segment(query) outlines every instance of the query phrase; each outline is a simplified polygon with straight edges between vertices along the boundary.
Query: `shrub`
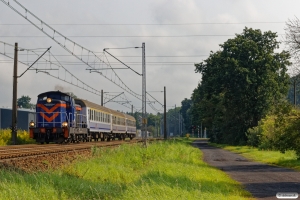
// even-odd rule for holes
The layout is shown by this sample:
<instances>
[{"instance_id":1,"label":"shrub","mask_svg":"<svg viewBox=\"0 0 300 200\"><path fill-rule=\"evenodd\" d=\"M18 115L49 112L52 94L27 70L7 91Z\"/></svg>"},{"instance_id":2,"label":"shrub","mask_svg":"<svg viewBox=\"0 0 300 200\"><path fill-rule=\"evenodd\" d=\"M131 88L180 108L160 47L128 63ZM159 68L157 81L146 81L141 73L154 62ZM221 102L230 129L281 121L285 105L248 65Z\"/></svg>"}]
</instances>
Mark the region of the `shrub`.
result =
<instances>
[{"instance_id":1,"label":"shrub","mask_svg":"<svg viewBox=\"0 0 300 200\"><path fill-rule=\"evenodd\" d=\"M248 141L248 145L256 146L260 149L269 150L278 150L283 153L289 150L294 150L298 159L300 159L300 110L295 108L288 104L280 104L276 109L272 116L268 116L259 122L258 126L248 130L246 134Z\"/></svg>"},{"instance_id":2,"label":"shrub","mask_svg":"<svg viewBox=\"0 0 300 200\"><path fill-rule=\"evenodd\" d=\"M249 129L248 130L246 134L247 138L247 144L254 147L258 147L260 141L259 141L262 134L262 131L261 126L256 126L258 127L254 127Z\"/></svg>"},{"instance_id":3,"label":"shrub","mask_svg":"<svg viewBox=\"0 0 300 200\"><path fill-rule=\"evenodd\" d=\"M18 130L17 133L17 144L28 144L35 143L35 141L30 138L28 132L23 130ZM9 129L0 129L0 146L10 145L11 143L11 130Z\"/></svg>"}]
</instances>

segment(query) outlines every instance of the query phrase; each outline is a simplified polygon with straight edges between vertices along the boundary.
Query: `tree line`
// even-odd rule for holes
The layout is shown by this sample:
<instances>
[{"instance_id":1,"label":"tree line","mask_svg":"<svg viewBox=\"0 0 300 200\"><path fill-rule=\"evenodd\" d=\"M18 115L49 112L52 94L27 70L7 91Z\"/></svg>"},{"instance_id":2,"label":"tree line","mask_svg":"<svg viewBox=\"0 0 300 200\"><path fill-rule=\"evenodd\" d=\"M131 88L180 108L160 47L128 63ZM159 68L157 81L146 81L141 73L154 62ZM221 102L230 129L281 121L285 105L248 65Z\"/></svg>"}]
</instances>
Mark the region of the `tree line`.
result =
<instances>
[{"instance_id":1,"label":"tree line","mask_svg":"<svg viewBox=\"0 0 300 200\"><path fill-rule=\"evenodd\" d=\"M211 142L234 144L248 144L262 148L273 149L279 150L283 152L287 150L295 150L300 159L300 112L297 106L300 102L299 88L300 80L300 76L299 69L293 76L289 76L288 70L292 65L298 69L300 58L298 55L300 48L300 22L298 18L294 20L289 20L286 24L286 37L285 42L289 48L287 51L279 49L279 43L277 33L270 31L263 32L258 29L254 29L245 27L243 32L219 45L220 49L215 52L211 51L207 59L200 63L195 64L195 73L201 74L201 81L194 90L190 98L186 98L181 102L182 106L181 109L184 120L186 130L191 131L192 126L202 124L207 128ZM291 58L294 59L292 64Z\"/></svg>"},{"instance_id":2,"label":"tree line","mask_svg":"<svg viewBox=\"0 0 300 200\"><path fill-rule=\"evenodd\" d=\"M287 73L287 68L291 63L289 62L290 56L289 52L283 51L276 53L275 50L279 48L279 43L276 39L277 35L271 31L263 32L246 27L241 34L236 34L236 37L228 40L220 45L221 49L215 52L211 52L208 58L199 64L195 64L195 73L202 73L202 80L193 92L192 97L193 105L191 110L192 120L199 124L201 121L211 132L212 141L236 144L246 141L245 132L250 128L257 126L259 121L279 102L285 97L288 90L289 82L289 77Z\"/></svg>"}]
</instances>

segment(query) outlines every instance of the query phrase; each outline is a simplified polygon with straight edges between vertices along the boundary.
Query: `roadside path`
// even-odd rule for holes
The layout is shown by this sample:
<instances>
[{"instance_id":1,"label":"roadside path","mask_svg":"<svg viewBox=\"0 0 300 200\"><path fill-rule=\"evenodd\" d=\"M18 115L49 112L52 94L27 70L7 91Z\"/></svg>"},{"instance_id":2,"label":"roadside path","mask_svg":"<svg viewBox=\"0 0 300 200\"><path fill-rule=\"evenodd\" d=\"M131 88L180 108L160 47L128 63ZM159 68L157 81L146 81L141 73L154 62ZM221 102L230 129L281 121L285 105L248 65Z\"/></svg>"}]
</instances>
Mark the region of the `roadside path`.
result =
<instances>
[{"instance_id":1,"label":"roadside path","mask_svg":"<svg viewBox=\"0 0 300 200\"><path fill-rule=\"evenodd\" d=\"M278 199L275 194L278 192L297 192L300 196L300 173L290 169L278 167L270 165L250 161L238 154L219 148L213 147L208 145L206 141L195 141L193 144L195 147L200 148L203 153L203 160L210 165L220 169L227 173L231 178L239 182L256 198L260 200L267 200ZM300 197L296 198L300 200Z\"/></svg>"}]
</instances>

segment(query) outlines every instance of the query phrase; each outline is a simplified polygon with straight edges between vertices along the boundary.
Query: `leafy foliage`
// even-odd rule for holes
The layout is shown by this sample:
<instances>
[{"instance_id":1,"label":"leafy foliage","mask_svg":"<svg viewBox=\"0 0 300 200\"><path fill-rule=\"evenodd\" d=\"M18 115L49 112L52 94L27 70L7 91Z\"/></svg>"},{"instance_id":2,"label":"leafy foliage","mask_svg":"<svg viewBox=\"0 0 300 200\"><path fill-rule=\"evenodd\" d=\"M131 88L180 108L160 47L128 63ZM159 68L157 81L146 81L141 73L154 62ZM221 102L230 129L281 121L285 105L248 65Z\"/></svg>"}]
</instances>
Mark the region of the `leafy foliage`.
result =
<instances>
[{"instance_id":1,"label":"leafy foliage","mask_svg":"<svg viewBox=\"0 0 300 200\"><path fill-rule=\"evenodd\" d=\"M34 108L34 104L32 104L30 103L31 99L29 96L26 96L22 95L20 99L19 97L17 100L17 105L18 107L31 109Z\"/></svg>"},{"instance_id":2,"label":"leafy foliage","mask_svg":"<svg viewBox=\"0 0 300 200\"><path fill-rule=\"evenodd\" d=\"M195 71L202 74L202 81L194 91L192 95L193 105L191 109L192 119L192 123L202 121L209 131L211 139L216 142L222 142L230 144L245 144L247 138L245 133L250 128L257 126L259 122L287 93L289 82L289 78L286 72L287 66L291 64L289 61L290 55L286 52L275 53L275 50L279 48L279 42L276 40L277 34L270 31L262 33L260 30L256 30L246 27L242 34L236 34L235 38L227 40L225 43L220 45L221 50L215 52L211 52L209 57L205 61L195 65Z\"/></svg>"},{"instance_id":3,"label":"leafy foliage","mask_svg":"<svg viewBox=\"0 0 300 200\"><path fill-rule=\"evenodd\" d=\"M181 105L181 109L180 111L184 120L184 127L186 132L191 132L191 128L192 124L190 112L191 111L190 109L192 105L192 100L190 99L185 98L181 103L182 107Z\"/></svg>"},{"instance_id":4,"label":"leafy foliage","mask_svg":"<svg viewBox=\"0 0 300 200\"><path fill-rule=\"evenodd\" d=\"M252 146L257 147L264 150L277 150L283 153L287 151L291 150L295 151L297 158L300 159L300 110L294 108L288 103L282 103L278 104L276 109L272 116L268 116L260 121L258 126L248 130L247 136L248 138L248 144Z\"/></svg>"},{"instance_id":5,"label":"leafy foliage","mask_svg":"<svg viewBox=\"0 0 300 200\"><path fill-rule=\"evenodd\" d=\"M29 133L27 131L19 130L18 129L17 136L17 144L31 144L36 142L30 138L29 137ZM12 144L11 143L11 130L9 129L0 129L0 146L4 146Z\"/></svg>"}]
</instances>

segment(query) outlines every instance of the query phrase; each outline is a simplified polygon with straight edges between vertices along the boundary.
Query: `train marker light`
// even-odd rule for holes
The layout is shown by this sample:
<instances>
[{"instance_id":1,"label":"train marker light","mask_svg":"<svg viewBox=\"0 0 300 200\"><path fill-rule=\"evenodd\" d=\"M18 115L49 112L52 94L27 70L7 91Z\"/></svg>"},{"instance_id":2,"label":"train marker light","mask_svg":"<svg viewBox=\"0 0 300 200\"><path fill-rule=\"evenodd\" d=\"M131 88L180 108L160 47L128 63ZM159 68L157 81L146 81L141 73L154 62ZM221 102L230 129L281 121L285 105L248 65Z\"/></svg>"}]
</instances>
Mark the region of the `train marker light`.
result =
<instances>
[{"instance_id":1,"label":"train marker light","mask_svg":"<svg viewBox=\"0 0 300 200\"><path fill-rule=\"evenodd\" d=\"M32 120L29 124L30 127L34 127L35 125L35 124Z\"/></svg>"}]
</instances>

